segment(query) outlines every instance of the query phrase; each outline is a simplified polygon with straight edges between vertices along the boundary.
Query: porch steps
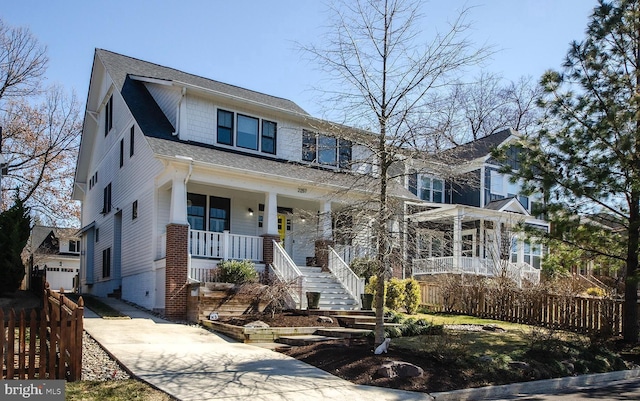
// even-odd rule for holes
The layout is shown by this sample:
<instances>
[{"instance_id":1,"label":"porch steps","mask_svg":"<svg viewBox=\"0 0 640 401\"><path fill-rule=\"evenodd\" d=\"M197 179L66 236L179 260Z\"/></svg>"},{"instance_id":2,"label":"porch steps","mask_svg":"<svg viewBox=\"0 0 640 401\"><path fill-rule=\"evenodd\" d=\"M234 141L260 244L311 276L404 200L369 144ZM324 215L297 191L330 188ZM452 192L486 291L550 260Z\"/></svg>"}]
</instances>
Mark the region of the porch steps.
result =
<instances>
[{"instance_id":1,"label":"porch steps","mask_svg":"<svg viewBox=\"0 0 640 401\"><path fill-rule=\"evenodd\" d=\"M323 272L320 267L308 267L298 266L298 268L305 277L305 291L312 292L321 292L319 308L325 310L351 310L356 309L360 306L358 300L352 298L336 278L330 272Z\"/></svg>"}]
</instances>

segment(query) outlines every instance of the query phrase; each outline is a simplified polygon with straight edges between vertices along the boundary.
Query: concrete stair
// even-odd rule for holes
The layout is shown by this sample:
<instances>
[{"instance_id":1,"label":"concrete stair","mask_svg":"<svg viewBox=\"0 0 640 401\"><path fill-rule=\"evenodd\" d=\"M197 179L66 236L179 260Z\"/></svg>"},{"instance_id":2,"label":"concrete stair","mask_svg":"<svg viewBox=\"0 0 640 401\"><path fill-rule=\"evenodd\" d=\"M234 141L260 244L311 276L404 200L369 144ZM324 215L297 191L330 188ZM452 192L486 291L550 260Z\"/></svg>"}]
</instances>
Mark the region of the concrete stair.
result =
<instances>
[{"instance_id":1,"label":"concrete stair","mask_svg":"<svg viewBox=\"0 0 640 401\"><path fill-rule=\"evenodd\" d=\"M351 310L359 308L359 302L351 296L335 277L329 272L323 272L320 267L307 267L297 266L305 278L305 291L312 292L321 292L319 307L322 310Z\"/></svg>"}]
</instances>

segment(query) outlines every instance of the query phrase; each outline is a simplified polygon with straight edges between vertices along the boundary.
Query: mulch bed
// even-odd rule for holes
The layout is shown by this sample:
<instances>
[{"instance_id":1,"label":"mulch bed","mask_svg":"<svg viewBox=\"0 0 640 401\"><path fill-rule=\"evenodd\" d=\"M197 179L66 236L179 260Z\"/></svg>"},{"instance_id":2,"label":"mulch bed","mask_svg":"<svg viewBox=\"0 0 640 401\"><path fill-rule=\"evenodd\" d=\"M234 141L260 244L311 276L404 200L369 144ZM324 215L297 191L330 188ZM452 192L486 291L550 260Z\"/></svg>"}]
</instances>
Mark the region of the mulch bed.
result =
<instances>
[{"instance_id":1,"label":"mulch bed","mask_svg":"<svg viewBox=\"0 0 640 401\"><path fill-rule=\"evenodd\" d=\"M261 321L272 327L313 327L317 326L332 327L339 327L338 323L334 318L332 323L322 323L318 322L318 316L312 315L308 316L303 314L297 314L289 312L287 313L280 313L273 316L270 314L249 314L232 317L221 317L219 321L225 323L238 326L242 326L257 321Z\"/></svg>"}]
</instances>

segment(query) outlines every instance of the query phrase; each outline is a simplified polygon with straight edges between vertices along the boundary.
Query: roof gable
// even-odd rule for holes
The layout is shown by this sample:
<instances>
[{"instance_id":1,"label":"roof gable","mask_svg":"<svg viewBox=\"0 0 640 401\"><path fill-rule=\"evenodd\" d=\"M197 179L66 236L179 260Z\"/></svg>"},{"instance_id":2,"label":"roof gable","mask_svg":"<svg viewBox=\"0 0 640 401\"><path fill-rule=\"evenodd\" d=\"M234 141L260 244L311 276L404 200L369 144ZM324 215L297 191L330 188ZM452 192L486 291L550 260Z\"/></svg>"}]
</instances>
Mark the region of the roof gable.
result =
<instances>
[{"instance_id":1,"label":"roof gable","mask_svg":"<svg viewBox=\"0 0 640 401\"><path fill-rule=\"evenodd\" d=\"M482 158L487 159L490 155L492 150L500 146L513 137L518 137L518 134L513 129L506 129L487 136L453 148L442 152L440 157L444 159L464 161L470 161Z\"/></svg>"},{"instance_id":2,"label":"roof gable","mask_svg":"<svg viewBox=\"0 0 640 401\"><path fill-rule=\"evenodd\" d=\"M96 49L96 55L102 62L118 90L122 90L128 78L133 75L139 78L144 77L156 80L170 81L179 84L186 84L228 96L238 98L298 114L309 115L306 111L290 100L265 94L191 74L171 68L101 49Z\"/></svg>"},{"instance_id":3,"label":"roof gable","mask_svg":"<svg viewBox=\"0 0 640 401\"><path fill-rule=\"evenodd\" d=\"M493 201L489 202L484 208L486 209L499 211L502 212L508 212L520 214L528 216L530 215L528 211L524 207L516 197L512 197Z\"/></svg>"}]
</instances>

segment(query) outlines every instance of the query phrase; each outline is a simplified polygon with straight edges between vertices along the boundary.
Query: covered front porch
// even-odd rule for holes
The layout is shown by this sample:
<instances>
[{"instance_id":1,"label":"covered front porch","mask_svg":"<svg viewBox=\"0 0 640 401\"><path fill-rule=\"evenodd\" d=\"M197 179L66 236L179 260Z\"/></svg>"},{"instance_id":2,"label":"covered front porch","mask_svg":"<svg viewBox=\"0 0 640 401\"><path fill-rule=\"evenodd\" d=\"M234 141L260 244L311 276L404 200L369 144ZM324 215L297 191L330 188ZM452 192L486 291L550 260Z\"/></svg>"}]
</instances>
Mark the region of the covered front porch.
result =
<instances>
[{"instance_id":1,"label":"covered front porch","mask_svg":"<svg viewBox=\"0 0 640 401\"><path fill-rule=\"evenodd\" d=\"M532 238L527 238L521 230L523 224L542 230L548 230L548 223L530 216L517 199L511 198L492 203L483 208L460 205L439 205L427 210L415 213L408 218L414 237L412 254L412 276L451 273L510 277L520 285L525 281L536 283L540 281L540 271L543 248Z\"/></svg>"}]
</instances>

